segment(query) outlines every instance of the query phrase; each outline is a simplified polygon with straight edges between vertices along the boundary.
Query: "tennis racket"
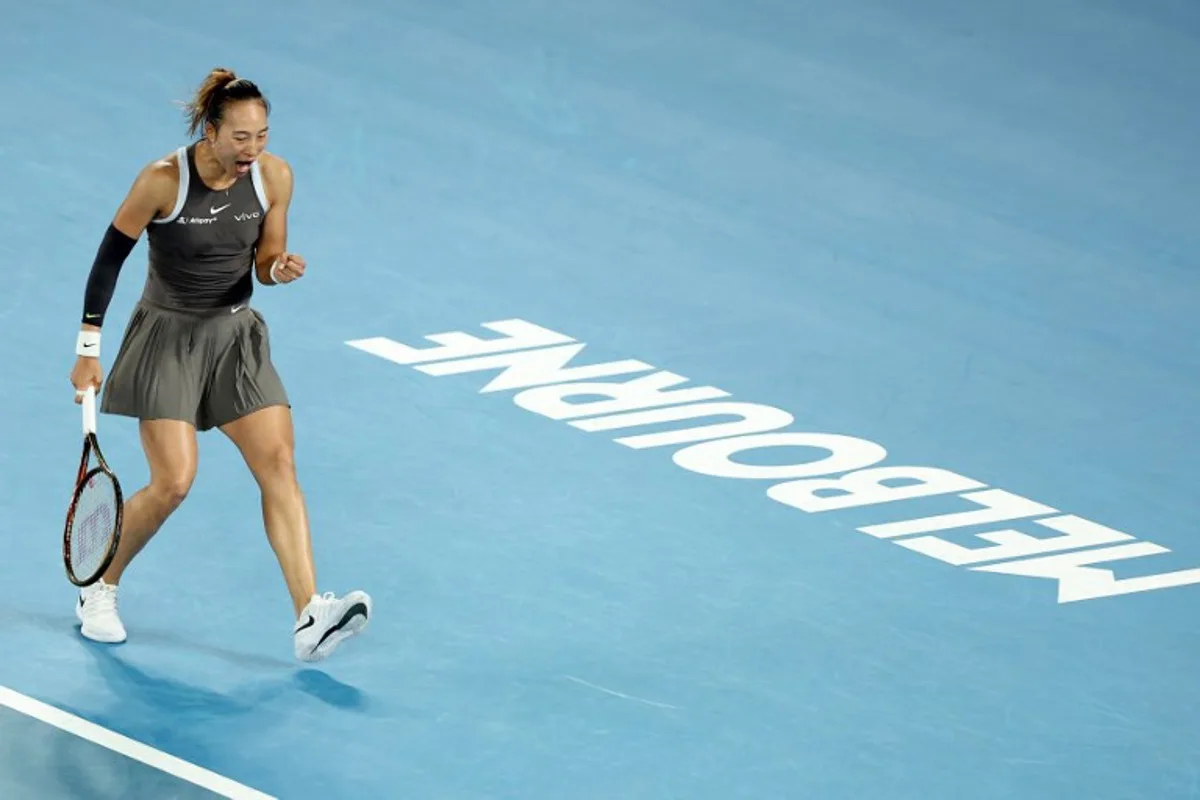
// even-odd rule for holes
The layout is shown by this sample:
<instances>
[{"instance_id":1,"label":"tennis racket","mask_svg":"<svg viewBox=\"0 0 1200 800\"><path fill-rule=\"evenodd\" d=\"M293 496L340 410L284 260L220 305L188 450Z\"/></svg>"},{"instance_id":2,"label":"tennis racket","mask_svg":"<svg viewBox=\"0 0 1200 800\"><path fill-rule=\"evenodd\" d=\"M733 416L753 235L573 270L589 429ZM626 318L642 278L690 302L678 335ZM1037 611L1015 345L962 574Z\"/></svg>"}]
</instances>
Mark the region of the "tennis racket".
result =
<instances>
[{"instance_id":1,"label":"tennis racket","mask_svg":"<svg viewBox=\"0 0 1200 800\"><path fill-rule=\"evenodd\" d=\"M74 491L67 515L63 541L63 559L68 579L77 586L87 586L96 582L112 562L118 548L123 512L123 500L120 484L105 460L98 444L95 388L90 386L82 395L83 449ZM97 466L89 467L94 455Z\"/></svg>"}]
</instances>

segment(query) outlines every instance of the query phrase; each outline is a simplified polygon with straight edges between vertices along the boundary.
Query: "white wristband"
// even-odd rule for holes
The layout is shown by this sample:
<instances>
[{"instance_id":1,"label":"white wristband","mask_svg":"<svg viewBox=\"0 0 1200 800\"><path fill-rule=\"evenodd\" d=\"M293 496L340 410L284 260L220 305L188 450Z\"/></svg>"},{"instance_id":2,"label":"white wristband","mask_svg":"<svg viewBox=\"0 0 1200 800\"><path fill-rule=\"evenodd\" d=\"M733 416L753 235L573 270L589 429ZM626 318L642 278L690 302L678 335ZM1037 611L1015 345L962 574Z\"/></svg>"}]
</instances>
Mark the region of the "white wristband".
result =
<instances>
[{"instance_id":1,"label":"white wristband","mask_svg":"<svg viewBox=\"0 0 1200 800\"><path fill-rule=\"evenodd\" d=\"M78 333L76 345L76 354L80 356L100 358L100 347L101 335L99 331L82 330Z\"/></svg>"},{"instance_id":2,"label":"white wristband","mask_svg":"<svg viewBox=\"0 0 1200 800\"><path fill-rule=\"evenodd\" d=\"M278 284L278 280L275 274L275 270L279 265L279 259L276 259L270 268L269 272L269 276L273 284Z\"/></svg>"}]
</instances>

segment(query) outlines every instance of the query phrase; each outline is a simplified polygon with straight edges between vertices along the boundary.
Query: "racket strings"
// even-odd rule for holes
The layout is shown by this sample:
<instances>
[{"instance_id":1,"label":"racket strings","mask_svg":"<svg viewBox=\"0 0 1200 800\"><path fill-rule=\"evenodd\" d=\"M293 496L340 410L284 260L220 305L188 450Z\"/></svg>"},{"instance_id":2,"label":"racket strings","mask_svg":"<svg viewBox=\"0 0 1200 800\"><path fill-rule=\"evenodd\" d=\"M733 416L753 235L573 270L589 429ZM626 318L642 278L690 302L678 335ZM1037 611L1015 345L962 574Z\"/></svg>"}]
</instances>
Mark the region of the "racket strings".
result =
<instances>
[{"instance_id":1,"label":"racket strings","mask_svg":"<svg viewBox=\"0 0 1200 800\"><path fill-rule=\"evenodd\" d=\"M79 496L69 534L70 559L72 571L77 575L84 576L91 575L98 571L107 556L115 530L117 503L116 491L111 480L102 473L90 477Z\"/></svg>"}]
</instances>

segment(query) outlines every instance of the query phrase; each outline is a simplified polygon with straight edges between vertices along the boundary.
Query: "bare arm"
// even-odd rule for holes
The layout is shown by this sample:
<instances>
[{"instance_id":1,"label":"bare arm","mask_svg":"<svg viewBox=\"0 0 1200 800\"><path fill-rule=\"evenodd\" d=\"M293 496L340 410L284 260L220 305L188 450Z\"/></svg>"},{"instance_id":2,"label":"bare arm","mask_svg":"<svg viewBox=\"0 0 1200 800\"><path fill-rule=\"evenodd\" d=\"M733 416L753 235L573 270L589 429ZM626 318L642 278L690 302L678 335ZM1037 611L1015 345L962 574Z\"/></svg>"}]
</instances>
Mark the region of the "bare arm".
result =
<instances>
[{"instance_id":1,"label":"bare arm","mask_svg":"<svg viewBox=\"0 0 1200 800\"><path fill-rule=\"evenodd\" d=\"M148 225L157 217L167 216L174 208L177 196L179 176L178 165L174 158L155 161L148 165L139 173L126 197L118 209L113 221L113 226L132 239L138 239Z\"/></svg>"},{"instance_id":2,"label":"bare arm","mask_svg":"<svg viewBox=\"0 0 1200 800\"><path fill-rule=\"evenodd\" d=\"M260 283L270 285L276 282L270 275L271 266L278 261L284 260L287 253L288 217L294 182L292 170L284 159L274 156L266 156L262 160L263 177L270 207L266 215L256 250L256 274Z\"/></svg>"}]
</instances>

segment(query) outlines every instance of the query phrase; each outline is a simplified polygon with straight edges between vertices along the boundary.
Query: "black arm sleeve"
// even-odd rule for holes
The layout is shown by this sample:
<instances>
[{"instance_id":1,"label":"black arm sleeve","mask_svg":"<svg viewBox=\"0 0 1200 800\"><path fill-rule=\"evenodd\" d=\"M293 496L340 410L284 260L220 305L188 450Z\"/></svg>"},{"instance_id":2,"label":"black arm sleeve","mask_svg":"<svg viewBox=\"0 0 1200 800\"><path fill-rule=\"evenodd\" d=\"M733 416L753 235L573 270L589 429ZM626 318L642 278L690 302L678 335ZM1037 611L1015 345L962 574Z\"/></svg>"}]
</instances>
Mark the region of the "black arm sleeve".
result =
<instances>
[{"instance_id":1,"label":"black arm sleeve","mask_svg":"<svg viewBox=\"0 0 1200 800\"><path fill-rule=\"evenodd\" d=\"M129 237L110 224L99 247L86 284L82 322L99 327L102 326L107 309L114 293L119 273L124 263L136 244L136 240Z\"/></svg>"}]
</instances>

